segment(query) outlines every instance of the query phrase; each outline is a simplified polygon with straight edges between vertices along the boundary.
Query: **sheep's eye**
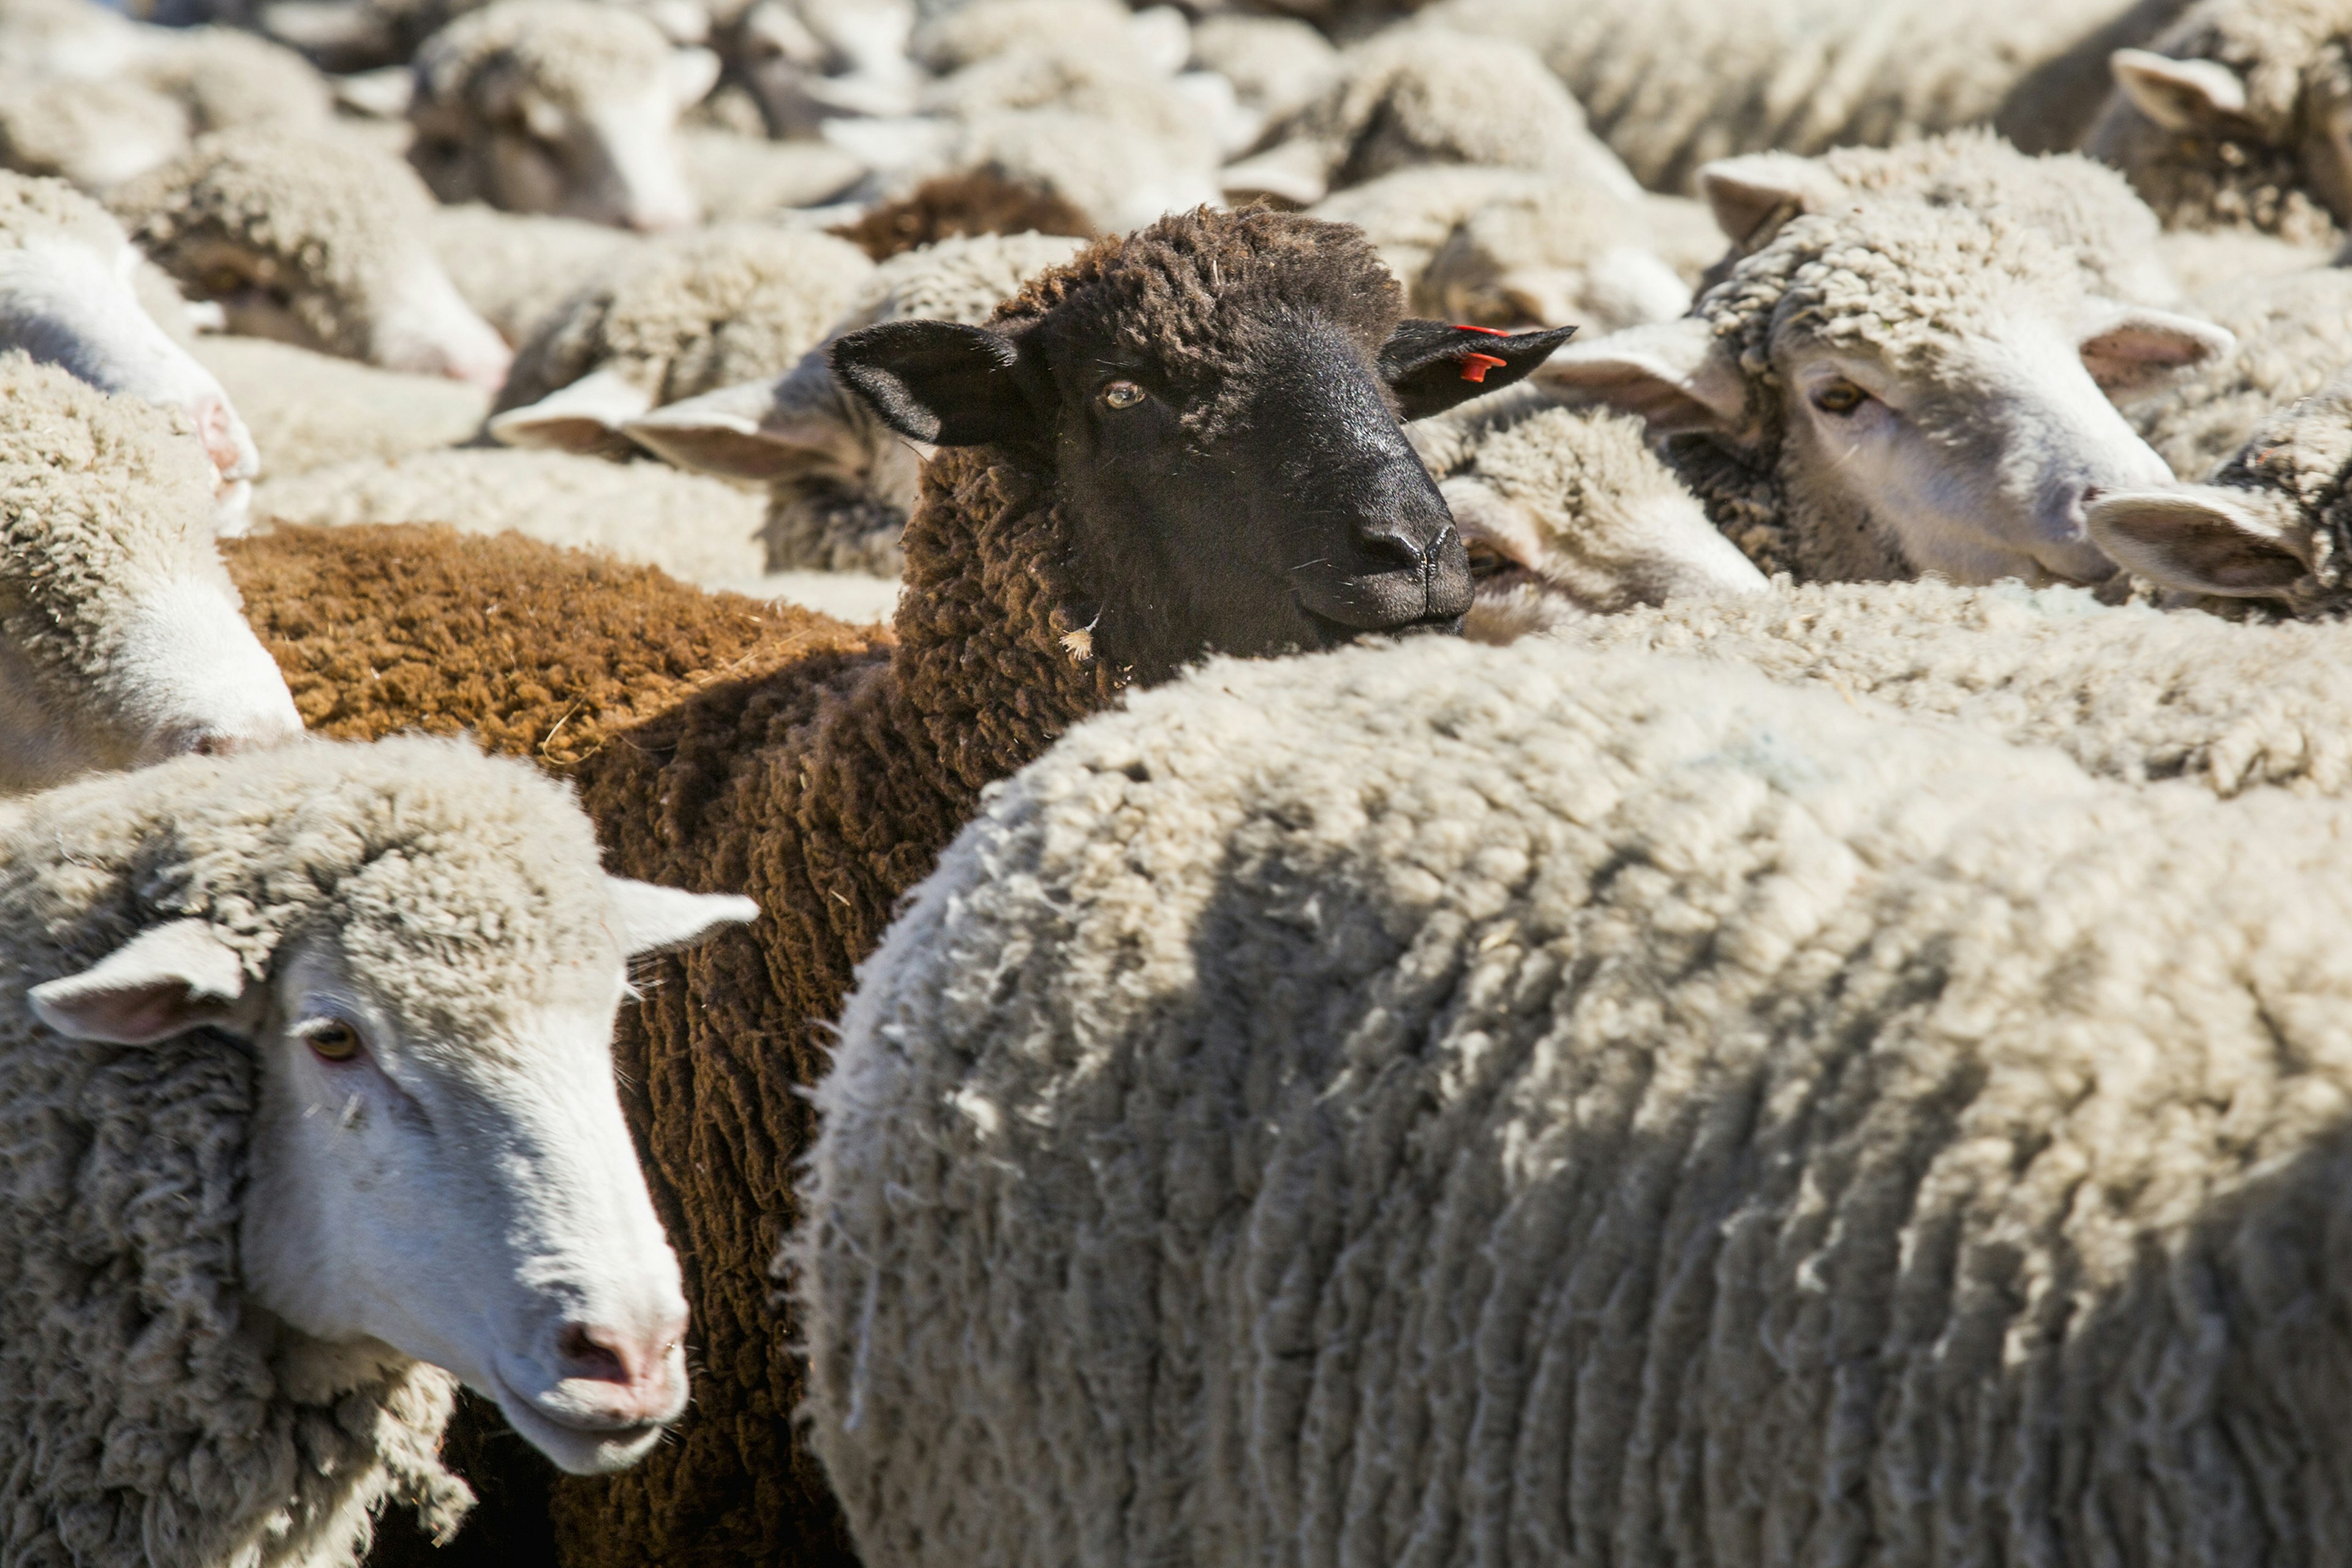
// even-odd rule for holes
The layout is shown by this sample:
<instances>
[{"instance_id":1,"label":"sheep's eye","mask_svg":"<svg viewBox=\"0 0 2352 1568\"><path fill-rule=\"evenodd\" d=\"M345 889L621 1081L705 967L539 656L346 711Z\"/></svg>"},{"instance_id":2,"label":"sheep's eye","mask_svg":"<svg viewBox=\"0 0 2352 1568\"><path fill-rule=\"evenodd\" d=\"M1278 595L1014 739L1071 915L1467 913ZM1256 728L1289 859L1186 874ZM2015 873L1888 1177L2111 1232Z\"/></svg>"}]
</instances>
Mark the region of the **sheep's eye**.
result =
<instances>
[{"instance_id":1,"label":"sheep's eye","mask_svg":"<svg viewBox=\"0 0 2352 1568\"><path fill-rule=\"evenodd\" d=\"M1103 388L1100 396L1105 405L1114 409L1126 409L1135 406L1144 401L1147 395L1141 387L1129 380L1112 381Z\"/></svg>"},{"instance_id":2,"label":"sheep's eye","mask_svg":"<svg viewBox=\"0 0 2352 1568\"><path fill-rule=\"evenodd\" d=\"M1814 389L1811 395L1813 405L1826 413L1837 416L1851 415L1870 399L1870 395L1855 384L1842 378L1831 381Z\"/></svg>"},{"instance_id":3,"label":"sheep's eye","mask_svg":"<svg viewBox=\"0 0 2352 1568\"><path fill-rule=\"evenodd\" d=\"M1513 563L1508 557L1484 540L1471 538L1465 541L1470 574L1475 579L1490 577L1510 567Z\"/></svg>"},{"instance_id":4,"label":"sheep's eye","mask_svg":"<svg viewBox=\"0 0 2352 1568\"><path fill-rule=\"evenodd\" d=\"M320 1059L331 1062L344 1062L352 1059L360 1052L362 1043L358 1030L341 1019L329 1018L310 1026L303 1031L303 1037L312 1052Z\"/></svg>"}]
</instances>

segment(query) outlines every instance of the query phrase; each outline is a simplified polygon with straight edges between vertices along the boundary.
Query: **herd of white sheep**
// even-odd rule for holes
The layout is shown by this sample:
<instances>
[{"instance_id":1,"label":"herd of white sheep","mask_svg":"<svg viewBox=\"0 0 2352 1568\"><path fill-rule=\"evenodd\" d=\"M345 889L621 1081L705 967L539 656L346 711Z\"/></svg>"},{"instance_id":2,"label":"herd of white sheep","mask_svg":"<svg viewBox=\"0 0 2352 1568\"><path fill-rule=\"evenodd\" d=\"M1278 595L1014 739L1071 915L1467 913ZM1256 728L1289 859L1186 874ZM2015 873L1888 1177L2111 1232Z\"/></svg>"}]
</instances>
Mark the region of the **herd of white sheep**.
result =
<instances>
[{"instance_id":1,"label":"herd of white sheep","mask_svg":"<svg viewBox=\"0 0 2352 1568\"><path fill-rule=\"evenodd\" d=\"M1162 1568L1163 1563L2216 1568L2352 1560L2352 0L0 0L0 1568Z\"/></svg>"}]
</instances>

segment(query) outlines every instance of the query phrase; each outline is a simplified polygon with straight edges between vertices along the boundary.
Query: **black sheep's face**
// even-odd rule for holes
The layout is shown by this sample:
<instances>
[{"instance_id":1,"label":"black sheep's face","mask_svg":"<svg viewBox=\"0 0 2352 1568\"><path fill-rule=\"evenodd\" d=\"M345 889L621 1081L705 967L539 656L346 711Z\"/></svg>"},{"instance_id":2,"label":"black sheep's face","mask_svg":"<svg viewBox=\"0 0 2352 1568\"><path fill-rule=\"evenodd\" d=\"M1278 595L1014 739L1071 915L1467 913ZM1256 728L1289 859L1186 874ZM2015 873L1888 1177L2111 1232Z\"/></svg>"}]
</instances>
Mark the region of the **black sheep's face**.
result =
<instances>
[{"instance_id":1,"label":"black sheep's face","mask_svg":"<svg viewBox=\"0 0 2352 1568\"><path fill-rule=\"evenodd\" d=\"M1429 416L1532 372L1573 329L1507 335L1407 321L1376 354L1323 318L1297 312L1264 321L1211 384L1185 384L1146 354L1044 321L1020 337L942 321L894 321L845 335L834 351L835 372L903 434L938 445L1002 444L1054 468L1077 539L1082 575L1100 611L1092 634L1094 652L1151 681L1210 653L1262 656L1333 647L1363 635L1457 630L1473 597L1465 551L1443 499L1404 437L1400 420Z\"/></svg>"}]
</instances>

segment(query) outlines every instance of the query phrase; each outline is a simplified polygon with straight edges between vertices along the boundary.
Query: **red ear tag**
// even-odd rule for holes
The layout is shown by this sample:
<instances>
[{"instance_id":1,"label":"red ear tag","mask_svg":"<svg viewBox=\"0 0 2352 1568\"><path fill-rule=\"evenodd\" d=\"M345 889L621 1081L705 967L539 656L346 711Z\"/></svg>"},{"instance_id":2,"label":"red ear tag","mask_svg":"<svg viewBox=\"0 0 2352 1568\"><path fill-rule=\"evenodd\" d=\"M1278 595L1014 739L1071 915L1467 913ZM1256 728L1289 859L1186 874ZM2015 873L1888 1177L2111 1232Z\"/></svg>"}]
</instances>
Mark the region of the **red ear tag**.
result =
<instances>
[{"instance_id":1,"label":"red ear tag","mask_svg":"<svg viewBox=\"0 0 2352 1568\"><path fill-rule=\"evenodd\" d=\"M1493 355L1473 353L1462 356L1458 362L1461 366L1461 379L1468 382L1483 384L1489 369L1507 366L1507 361Z\"/></svg>"},{"instance_id":2,"label":"red ear tag","mask_svg":"<svg viewBox=\"0 0 2352 1568\"><path fill-rule=\"evenodd\" d=\"M1500 330L1457 323L1453 325L1451 330L1457 331L1465 331L1495 336L1507 335Z\"/></svg>"}]
</instances>

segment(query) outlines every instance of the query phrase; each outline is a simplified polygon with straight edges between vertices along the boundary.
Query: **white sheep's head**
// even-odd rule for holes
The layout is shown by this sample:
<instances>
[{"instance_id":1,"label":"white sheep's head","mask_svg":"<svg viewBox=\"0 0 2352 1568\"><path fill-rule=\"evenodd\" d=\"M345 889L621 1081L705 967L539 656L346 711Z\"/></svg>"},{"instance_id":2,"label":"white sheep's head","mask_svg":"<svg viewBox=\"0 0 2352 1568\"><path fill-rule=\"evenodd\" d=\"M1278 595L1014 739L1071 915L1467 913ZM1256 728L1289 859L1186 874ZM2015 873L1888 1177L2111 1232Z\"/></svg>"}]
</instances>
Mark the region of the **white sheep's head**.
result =
<instances>
[{"instance_id":1,"label":"white sheep's head","mask_svg":"<svg viewBox=\"0 0 2352 1568\"><path fill-rule=\"evenodd\" d=\"M62 369L0 354L0 376L12 395L0 399L0 793L40 789L90 771L139 766L190 751L226 752L276 744L302 731L283 678L247 625L215 545L215 476L179 413L97 391Z\"/></svg>"},{"instance_id":2,"label":"white sheep's head","mask_svg":"<svg viewBox=\"0 0 2352 1568\"><path fill-rule=\"evenodd\" d=\"M699 220L700 209L685 174L677 132L679 113L709 92L720 66L707 48L677 49L643 15L583 0L501 0L453 22L420 48L410 118L421 139L452 148L470 164L484 198L508 211L557 215L644 231L685 227Z\"/></svg>"},{"instance_id":3,"label":"white sheep's head","mask_svg":"<svg viewBox=\"0 0 2352 1568\"><path fill-rule=\"evenodd\" d=\"M1692 436L1767 475L1806 573L1829 578L1941 575L1966 584L2015 576L2037 583L2104 581L2114 568L2084 533L2084 506L2096 492L2166 483L2169 472L2116 406L2161 388L2171 374L2231 352L2235 340L2216 326L2150 307L2121 304L2090 292L2074 256L2032 229L1965 211L1891 198L1794 222L1702 300L1694 316L1568 347L1542 374L1548 384L1643 416L1654 436Z\"/></svg>"},{"instance_id":4,"label":"white sheep's head","mask_svg":"<svg viewBox=\"0 0 2352 1568\"><path fill-rule=\"evenodd\" d=\"M1768 580L1710 521L1700 503L1647 447L1640 421L1605 410L1550 408L1483 440L1471 468L1446 478L1439 486L1468 551L1475 598L1464 629L1474 639L1502 642L1577 614L1616 614L1675 598L1761 592Z\"/></svg>"},{"instance_id":5,"label":"white sheep's head","mask_svg":"<svg viewBox=\"0 0 2352 1568\"><path fill-rule=\"evenodd\" d=\"M48 1027L75 1039L135 1047L211 1041L251 1053L257 1072L237 1247L242 1288L255 1303L312 1341L442 1366L497 1402L515 1429L569 1472L607 1472L639 1458L687 1405L687 1310L678 1268L640 1173L616 1092L609 1047L631 957L691 942L757 912L747 899L699 895L605 876L587 822L562 787L456 743L410 740L383 747L314 745L219 770L236 842L209 840L222 815L204 805L174 814L170 833L190 849L295 879L293 892L210 886L211 911L155 921L79 969L32 987L33 1012ZM231 770L279 782L280 801L243 786Z\"/></svg>"},{"instance_id":6,"label":"white sheep's head","mask_svg":"<svg viewBox=\"0 0 2352 1568\"><path fill-rule=\"evenodd\" d=\"M158 311L185 312L185 306L143 261L114 219L95 203L57 181L0 174L0 211L10 216L6 239L0 239L0 352L15 349L63 369L90 386L183 411L214 468L219 525L223 532L241 531L259 460L253 438L220 384L157 319Z\"/></svg>"},{"instance_id":7,"label":"white sheep's head","mask_svg":"<svg viewBox=\"0 0 2352 1568\"><path fill-rule=\"evenodd\" d=\"M112 193L110 198L153 258L192 296L219 308L226 329L410 373L445 376L494 388L502 382L512 356L495 330L462 300L427 239L435 203L414 172L400 159L354 138L265 126L241 127L200 138L186 153Z\"/></svg>"}]
</instances>

